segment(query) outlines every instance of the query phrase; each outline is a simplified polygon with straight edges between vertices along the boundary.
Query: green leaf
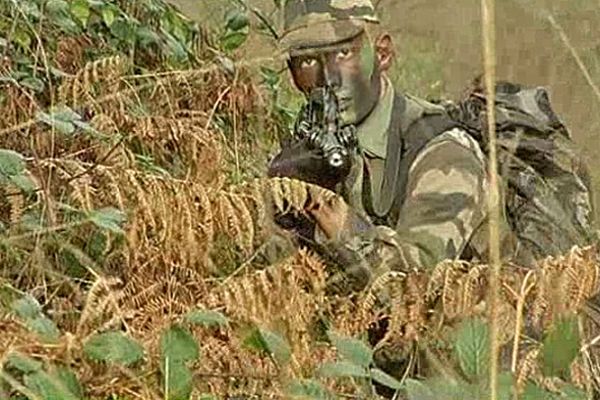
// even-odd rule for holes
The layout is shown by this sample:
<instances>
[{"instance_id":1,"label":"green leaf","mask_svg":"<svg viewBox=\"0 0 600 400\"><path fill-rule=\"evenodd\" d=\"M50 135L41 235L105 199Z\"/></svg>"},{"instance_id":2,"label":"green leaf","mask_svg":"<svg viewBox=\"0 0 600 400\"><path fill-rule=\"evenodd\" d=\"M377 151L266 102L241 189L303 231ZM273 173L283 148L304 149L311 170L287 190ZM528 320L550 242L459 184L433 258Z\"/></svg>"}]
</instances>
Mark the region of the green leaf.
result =
<instances>
[{"instance_id":1,"label":"green leaf","mask_svg":"<svg viewBox=\"0 0 600 400\"><path fill-rule=\"evenodd\" d=\"M465 382L459 383L442 378L431 378L424 381L419 381L412 379L406 379L405 384L406 390L409 400L447 400L464 399L483 400L489 398L489 396L484 396L482 392L476 386L470 385Z\"/></svg>"},{"instance_id":2,"label":"green leaf","mask_svg":"<svg viewBox=\"0 0 600 400\"><path fill-rule=\"evenodd\" d=\"M22 49L27 50L30 48L32 40L32 36L30 35L29 31L24 29L21 27L17 26L13 34L12 38Z\"/></svg>"},{"instance_id":3,"label":"green leaf","mask_svg":"<svg viewBox=\"0 0 600 400\"><path fill-rule=\"evenodd\" d=\"M369 377L369 373L365 368L355 364L349 362L343 361L338 361L336 362L327 362L322 364L319 368L317 372L319 376L326 377Z\"/></svg>"},{"instance_id":4,"label":"green leaf","mask_svg":"<svg viewBox=\"0 0 600 400\"><path fill-rule=\"evenodd\" d=\"M91 13L89 4L87 0L72 0L70 7L71 12L81 23L86 28L89 17Z\"/></svg>"},{"instance_id":5,"label":"green leaf","mask_svg":"<svg viewBox=\"0 0 600 400\"><path fill-rule=\"evenodd\" d=\"M239 31L234 31L228 33L221 37L220 41L223 49L228 52L232 51L240 47L246 40L248 36L247 32Z\"/></svg>"},{"instance_id":6,"label":"green leaf","mask_svg":"<svg viewBox=\"0 0 600 400\"><path fill-rule=\"evenodd\" d=\"M188 331L177 325L173 325L161 335L160 342L160 346L161 360L160 369L163 379L164 390L167 394L167 398L175 400L189 398L192 390L192 375L189 369L185 366L185 362L196 360L199 356L199 348L194 338Z\"/></svg>"},{"instance_id":7,"label":"green leaf","mask_svg":"<svg viewBox=\"0 0 600 400\"><path fill-rule=\"evenodd\" d=\"M103 135L89 124L89 123L77 120L76 120L72 122L74 123L74 125L79 128L86 133L87 133L93 136L98 137L102 136Z\"/></svg>"},{"instance_id":8,"label":"green leaf","mask_svg":"<svg viewBox=\"0 0 600 400\"><path fill-rule=\"evenodd\" d=\"M29 373L37 371L42 369L42 363L27 356L18 352L13 352L8 355L7 360L7 364L12 368L14 368L24 373Z\"/></svg>"},{"instance_id":9,"label":"green leaf","mask_svg":"<svg viewBox=\"0 0 600 400\"><path fill-rule=\"evenodd\" d=\"M109 207L91 211L88 215L89 220L97 226L101 228L106 229L112 232L119 234L125 234L121 227L125 220L125 214L116 208Z\"/></svg>"},{"instance_id":10,"label":"green leaf","mask_svg":"<svg viewBox=\"0 0 600 400\"><path fill-rule=\"evenodd\" d=\"M117 17L112 23L110 27L110 30L113 36L120 40L124 42L131 43L135 40L135 26L129 21L121 17Z\"/></svg>"},{"instance_id":11,"label":"green leaf","mask_svg":"<svg viewBox=\"0 0 600 400\"><path fill-rule=\"evenodd\" d=\"M367 367L371 364L373 357L373 352L370 347L360 340L352 338L345 338L329 331L328 335L333 345L334 345L342 359L363 367Z\"/></svg>"},{"instance_id":12,"label":"green leaf","mask_svg":"<svg viewBox=\"0 0 600 400\"><path fill-rule=\"evenodd\" d=\"M196 360L199 356L199 347L194 337L185 329L178 325L173 325L161 335L160 342L160 350L162 362L161 365L164 367L165 360L168 360L169 364L186 363L184 362Z\"/></svg>"},{"instance_id":13,"label":"green leaf","mask_svg":"<svg viewBox=\"0 0 600 400\"><path fill-rule=\"evenodd\" d=\"M160 37L156 32L149 28L145 26L139 26L136 31L136 36L138 41L141 46L146 46L160 43Z\"/></svg>"},{"instance_id":14,"label":"green leaf","mask_svg":"<svg viewBox=\"0 0 600 400\"><path fill-rule=\"evenodd\" d=\"M12 303L11 308L20 318L27 319L31 319L35 318L40 315L42 311L41 307L39 303L35 298L28 294L27 294Z\"/></svg>"},{"instance_id":15,"label":"green leaf","mask_svg":"<svg viewBox=\"0 0 600 400\"><path fill-rule=\"evenodd\" d=\"M20 175L24 172L25 168L25 162L23 156L19 153L12 150L4 149L0 149L0 176L7 178L14 176Z\"/></svg>"},{"instance_id":16,"label":"green leaf","mask_svg":"<svg viewBox=\"0 0 600 400\"><path fill-rule=\"evenodd\" d=\"M580 339L578 326L576 316L559 318L554 324L543 341L541 356L543 364L542 369L543 373L547 376L560 376L568 371L572 362L579 352L580 346Z\"/></svg>"},{"instance_id":17,"label":"green leaf","mask_svg":"<svg viewBox=\"0 0 600 400\"><path fill-rule=\"evenodd\" d=\"M489 364L489 329L485 321L477 318L467 320L462 323L458 330L454 348L463 372L468 376L476 380L483 377L487 376Z\"/></svg>"},{"instance_id":18,"label":"green leaf","mask_svg":"<svg viewBox=\"0 0 600 400\"><path fill-rule=\"evenodd\" d=\"M115 13L112 7L106 7L102 9L102 15L103 21L109 29L112 25L115 19Z\"/></svg>"},{"instance_id":19,"label":"green leaf","mask_svg":"<svg viewBox=\"0 0 600 400\"><path fill-rule=\"evenodd\" d=\"M406 379L406 387L407 395L409 400L438 400L434 392L433 391L432 386L420 381L412 379Z\"/></svg>"},{"instance_id":20,"label":"green leaf","mask_svg":"<svg viewBox=\"0 0 600 400\"><path fill-rule=\"evenodd\" d=\"M169 362L162 374L163 378L163 389L166 394L165 398L172 400L182 400L190 398L193 387L193 376L190 370L183 364L175 362Z\"/></svg>"},{"instance_id":21,"label":"green leaf","mask_svg":"<svg viewBox=\"0 0 600 400\"><path fill-rule=\"evenodd\" d=\"M79 400L79 397L72 393L66 385L59 378L42 371L38 371L27 375L24 378L25 385L31 390L45 400L53 400L57 399L66 400Z\"/></svg>"},{"instance_id":22,"label":"green leaf","mask_svg":"<svg viewBox=\"0 0 600 400\"><path fill-rule=\"evenodd\" d=\"M30 330L34 332L44 339L51 342L56 342L60 336L60 332L58 328L54 322L50 319L43 315L40 315L36 317L25 321L27 326Z\"/></svg>"},{"instance_id":23,"label":"green leaf","mask_svg":"<svg viewBox=\"0 0 600 400\"><path fill-rule=\"evenodd\" d=\"M512 400L513 398L514 378L510 372L503 372L498 375L498 400ZM489 385L487 379L480 383L485 386L486 391L484 392L489 394Z\"/></svg>"},{"instance_id":24,"label":"green leaf","mask_svg":"<svg viewBox=\"0 0 600 400\"><path fill-rule=\"evenodd\" d=\"M69 2L62 0L49 0L46 4L45 10L48 15L50 20L65 33L74 34L80 33L80 29L77 23L72 19L72 15L70 12L70 7Z\"/></svg>"},{"instance_id":25,"label":"green leaf","mask_svg":"<svg viewBox=\"0 0 600 400\"><path fill-rule=\"evenodd\" d=\"M25 175L18 175L10 178L10 180L14 185L23 190L26 192L32 192L38 188L38 187L35 183L29 176Z\"/></svg>"},{"instance_id":26,"label":"green leaf","mask_svg":"<svg viewBox=\"0 0 600 400\"><path fill-rule=\"evenodd\" d=\"M38 19L41 17L41 13L39 7L36 3L30 2L21 2L20 7L23 12L29 17L34 19Z\"/></svg>"},{"instance_id":27,"label":"green leaf","mask_svg":"<svg viewBox=\"0 0 600 400\"><path fill-rule=\"evenodd\" d=\"M91 359L97 361L126 365L130 365L142 359L143 355L143 350L142 346L132 339L127 336L122 332L116 331L112 331L94 335L84 345L84 353Z\"/></svg>"},{"instance_id":28,"label":"green leaf","mask_svg":"<svg viewBox=\"0 0 600 400\"><path fill-rule=\"evenodd\" d=\"M219 312L210 310L193 310L184 317L186 322L197 325L201 325L206 327L215 326L228 326L229 320L224 315Z\"/></svg>"},{"instance_id":29,"label":"green leaf","mask_svg":"<svg viewBox=\"0 0 600 400\"><path fill-rule=\"evenodd\" d=\"M246 13L239 9L230 10L226 16L226 28L232 31L238 31L245 28L249 25L249 17Z\"/></svg>"},{"instance_id":30,"label":"green leaf","mask_svg":"<svg viewBox=\"0 0 600 400\"><path fill-rule=\"evenodd\" d=\"M532 382L528 382L525 387L524 391L519 397L520 400L551 400L555 398L553 394L539 387Z\"/></svg>"},{"instance_id":31,"label":"green leaf","mask_svg":"<svg viewBox=\"0 0 600 400\"><path fill-rule=\"evenodd\" d=\"M69 9L69 4L67 1L63 0L48 0L46 4L46 11L52 14L60 14L65 15L68 13Z\"/></svg>"},{"instance_id":32,"label":"green leaf","mask_svg":"<svg viewBox=\"0 0 600 400\"><path fill-rule=\"evenodd\" d=\"M177 60L182 61L187 58L187 52L184 45L180 42L173 36L165 32L164 35L166 42L168 51L171 56Z\"/></svg>"},{"instance_id":33,"label":"green leaf","mask_svg":"<svg viewBox=\"0 0 600 400\"><path fill-rule=\"evenodd\" d=\"M280 336L273 332L263 329L259 329L260 336L265 348L274 358L277 362L281 365L285 364L290 361L291 357L291 350L288 343Z\"/></svg>"},{"instance_id":34,"label":"green leaf","mask_svg":"<svg viewBox=\"0 0 600 400\"><path fill-rule=\"evenodd\" d=\"M292 382L287 388L286 392L289 397L293 399L297 398L301 399L322 400L326 400L333 399L333 397L318 381L312 380L297 380Z\"/></svg>"},{"instance_id":35,"label":"green leaf","mask_svg":"<svg viewBox=\"0 0 600 400\"><path fill-rule=\"evenodd\" d=\"M56 129L64 134L72 134L75 130L74 122L81 120L80 116L68 107L58 107L50 111L50 113L41 112L41 111L36 114L36 119Z\"/></svg>"},{"instance_id":36,"label":"green leaf","mask_svg":"<svg viewBox=\"0 0 600 400\"><path fill-rule=\"evenodd\" d=\"M371 378L381 384L393 389L398 390L400 389L402 385L400 381L379 369L373 368L370 370Z\"/></svg>"},{"instance_id":37,"label":"green leaf","mask_svg":"<svg viewBox=\"0 0 600 400\"><path fill-rule=\"evenodd\" d=\"M84 390L79 381L76 374L72 370L67 367L63 366L56 366L53 376L56 376L70 392L77 396L78 398L82 398Z\"/></svg>"},{"instance_id":38,"label":"green leaf","mask_svg":"<svg viewBox=\"0 0 600 400\"><path fill-rule=\"evenodd\" d=\"M44 91L45 85L44 81L38 78L30 76L27 77L19 81L19 84L34 91L34 92L41 93Z\"/></svg>"}]
</instances>

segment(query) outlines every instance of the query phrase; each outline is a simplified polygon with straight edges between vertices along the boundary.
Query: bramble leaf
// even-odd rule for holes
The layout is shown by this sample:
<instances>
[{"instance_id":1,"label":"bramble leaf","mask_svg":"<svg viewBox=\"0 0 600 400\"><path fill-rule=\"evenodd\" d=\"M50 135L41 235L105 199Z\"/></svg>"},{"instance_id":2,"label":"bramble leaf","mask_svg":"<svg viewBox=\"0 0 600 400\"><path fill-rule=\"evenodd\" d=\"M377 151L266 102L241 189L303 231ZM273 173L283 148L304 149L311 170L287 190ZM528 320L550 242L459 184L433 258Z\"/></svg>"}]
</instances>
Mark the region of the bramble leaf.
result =
<instances>
[{"instance_id":1,"label":"bramble leaf","mask_svg":"<svg viewBox=\"0 0 600 400\"><path fill-rule=\"evenodd\" d=\"M69 387L59 377L51 375L43 371L37 371L32 373L25 375L24 380L26 386L33 392L39 395L43 400L54 400L58 399L65 400L79 400L80 398L69 390Z\"/></svg>"},{"instance_id":2,"label":"bramble leaf","mask_svg":"<svg viewBox=\"0 0 600 400\"><path fill-rule=\"evenodd\" d=\"M184 365L184 364L167 360L167 364L166 369L163 373L163 389L166 395L165 398L175 400L182 400L190 398L193 388L193 376L189 368Z\"/></svg>"},{"instance_id":3,"label":"bramble leaf","mask_svg":"<svg viewBox=\"0 0 600 400\"><path fill-rule=\"evenodd\" d=\"M373 350L363 342L357 339L351 338L345 338L329 331L328 335L332 343L335 347L342 359L363 367L367 367L371 364L373 357Z\"/></svg>"},{"instance_id":4,"label":"bramble leaf","mask_svg":"<svg viewBox=\"0 0 600 400\"><path fill-rule=\"evenodd\" d=\"M8 355L7 360L7 364L11 367L17 369L22 372L29 373L37 371L42 369L42 363L26 355L22 354L18 352L13 352Z\"/></svg>"},{"instance_id":5,"label":"bramble leaf","mask_svg":"<svg viewBox=\"0 0 600 400\"><path fill-rule=\"evenodd\" d=\"M465 374L475 380L477 380L487 375L489 364L489 328L484 320L476 318L466 320L462 323L458 330L454 347L458 359L462 369Z\"/></svg>"},{"instance_id":6,"label":"bramble leaf","mask_svg":"<svg viewBox=\"0 0 600 400\"><path fill-rule=\"evenodd\" d=\"M130 365L142 359L144 351L141 345L131 338L127 336L122 332L118 331L112 331L95 335L84 344L84 352L89 358L94 360L125 365Z\"/></svg>"},{"instance_id":7,"label":"bramble leaf","mask_svg":"<svg viewBox=\"0 0 600 400\"><path fill-rule=\"evenodd\" d=\"M369 377L369 373L365 368L355 364L345 361L339 361L335 362L328 362L324 363L319 367L318 372L318 376L329 377Z\"/></svg>"},{"instance_id":8,"label":"bramble leaf","mask_svg":"<svg viewBox=\"0 0 600 400\"><path fill-rule=\"evenodd\" d=\"M178 325L173 325L161 335L160 342L160 352L162 361L161 365L164 365L166 359L168 359L169 363L183 363L195 360L199 357L199 347L194 337L185 329Z\"/></svg>"},{"instance_id":9,"label":"bramble leaf","mask_svg":"<svg viewBox=\"0 0 600 400\"><path fill-rule=\"evenodd\" d=\"M228 325L229 321L222 313L216 311L208 310L204 310L196 309L198 310L193 310L187 314L184 318L186 322L207 327L216 325L220 326L224 326Z\"/></svg>"},{"instance_id":10,"label":"bramble leaf","mask_svg":"<svg viewBox=\"0 0 600 400\"><path fill-rule=\"evenodd\" d=\"M100 209L91 211L88 216L91 222L97 226L101 228L106 229L114 233L121 234L125 234L121 226L125 220L125 216L123 212L115 208L108 207Z\"/></svg>"},{"instance_id":11,"label":"bramble leaf","mask_svg":"<svg viewBox=\"0 0 600 400\"><path fill-rule=\"evenodd\" d=\"M376 368L370 369L371 378L381 384L393 389L399 390L402 385L397 379L381 370Z\"/></svg>"},{"instance_id":12,"label":"bramble leaf","mask_svg":"<svg viewBox=\"0 0 600 400\"><path fill-rule=\"evenodd\" d=\"M560 376L567 372L572 362L579 352L580 344L580 336L576 317L565 317L557 320L551 328L544 340L541 352L542 367L543 373L547 376Z\"/></svg>"}]
</instances>

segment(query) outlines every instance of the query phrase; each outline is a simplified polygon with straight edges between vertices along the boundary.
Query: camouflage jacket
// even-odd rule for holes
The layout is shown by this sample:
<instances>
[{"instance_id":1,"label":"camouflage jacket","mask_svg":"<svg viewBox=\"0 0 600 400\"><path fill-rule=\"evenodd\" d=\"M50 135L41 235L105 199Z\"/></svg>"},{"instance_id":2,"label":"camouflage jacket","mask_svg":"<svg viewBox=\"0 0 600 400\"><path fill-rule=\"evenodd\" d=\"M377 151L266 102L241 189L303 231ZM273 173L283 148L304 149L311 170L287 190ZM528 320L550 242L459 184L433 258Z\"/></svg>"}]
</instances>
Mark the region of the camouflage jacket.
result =
<instances>
[{"instance_id":1,"label":"camouflage jacket","mask_svg":"<svg viewBox=\"0 0 600 400\"><path fill-rule=\"evenodd\" d=\"M485 260L487 255L487 203L488 181L486 167L486 158L477 141L463 130L450 126L433 139L426 142L419 148L406 148L403 141L392 142L398 131L419 133L419 121L428 115L434 119L439 106L425 102L412 96L395 94L390 81L386 79L379 103L369 116L357 129L361 150L349 177L339 190L353 209L368 215L374 223L369 229L360 231L349 229L326 245L340 262L346 275L353 277L358 288L362 287L374 277L391 270L401 271L432 268L440 262L448 259ZM501 226L503 254L512 256L516 250L515 242L504 219ZM385 171L398 170L399 159L393 160L395 154L410 158L406 176L390 177Z\"/></svg>"}]
</instances>

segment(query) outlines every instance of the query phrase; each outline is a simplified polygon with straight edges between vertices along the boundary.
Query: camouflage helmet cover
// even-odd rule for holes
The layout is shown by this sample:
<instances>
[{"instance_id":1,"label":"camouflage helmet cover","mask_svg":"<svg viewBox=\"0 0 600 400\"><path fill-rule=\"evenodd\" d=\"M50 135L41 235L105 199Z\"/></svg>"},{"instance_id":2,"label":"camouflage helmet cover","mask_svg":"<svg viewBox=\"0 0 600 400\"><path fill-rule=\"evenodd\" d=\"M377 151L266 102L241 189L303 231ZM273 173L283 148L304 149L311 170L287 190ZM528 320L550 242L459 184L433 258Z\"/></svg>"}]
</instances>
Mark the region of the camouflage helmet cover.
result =
<instances>
[{"instance_id":1,"label":"camouflage helmet cover","mask_svg":"<svg viewBox=\"0 0 600 400\"><path fill-rule=\"evenodd\" d=\"M299 50L328 45L338 43L356 36L364 30L366 23L379 23L372 2L368 0L286 0L283 12L283 24L284 31L279 43L283 51Z\"/></svg>"}]
</instances>

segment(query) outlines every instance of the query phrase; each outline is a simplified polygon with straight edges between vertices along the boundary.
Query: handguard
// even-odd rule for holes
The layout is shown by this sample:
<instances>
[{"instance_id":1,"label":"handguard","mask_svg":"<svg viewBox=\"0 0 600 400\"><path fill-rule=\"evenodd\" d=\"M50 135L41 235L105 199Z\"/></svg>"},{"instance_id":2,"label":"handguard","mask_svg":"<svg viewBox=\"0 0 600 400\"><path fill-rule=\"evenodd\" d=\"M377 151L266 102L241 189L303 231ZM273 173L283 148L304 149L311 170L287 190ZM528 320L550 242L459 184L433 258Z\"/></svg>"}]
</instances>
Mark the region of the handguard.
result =
<instances>
[{"instance_id":1,"label":"handguard","mask_svg":"<svg viewBox=\"0 0 600 400\"><path fill-rule=\"evenodd\" d=\"M294 135L299 139L308 139L309 144L316 149L321 151L331 167L336 168L342 167L344 160L357 145L356 133L356 129L354 125L348 125L340 128L339 113L339 104L334 92L329 86L316 88L310 93L309 101L303 108L301 112L301 117L297 122L294 131Z\"/></svg>"},{"instance_id":2,"label":"handguard","mask_svg":"<svg viewBox=\"0 0 600 400\"><path fill-rule=\"evenodd\" d=\"M334 92L330 87L320 87L312 91L309 96L308 101L302 108L293 130L291 141L282 145L281 151L270 163L268 176L280 176L298 179L332 189L340 182L344 180L350 171L352 156L358 145L355 126L349 125L342 127L340 123L338 102Z\"/></svg>"}]
</instances>

